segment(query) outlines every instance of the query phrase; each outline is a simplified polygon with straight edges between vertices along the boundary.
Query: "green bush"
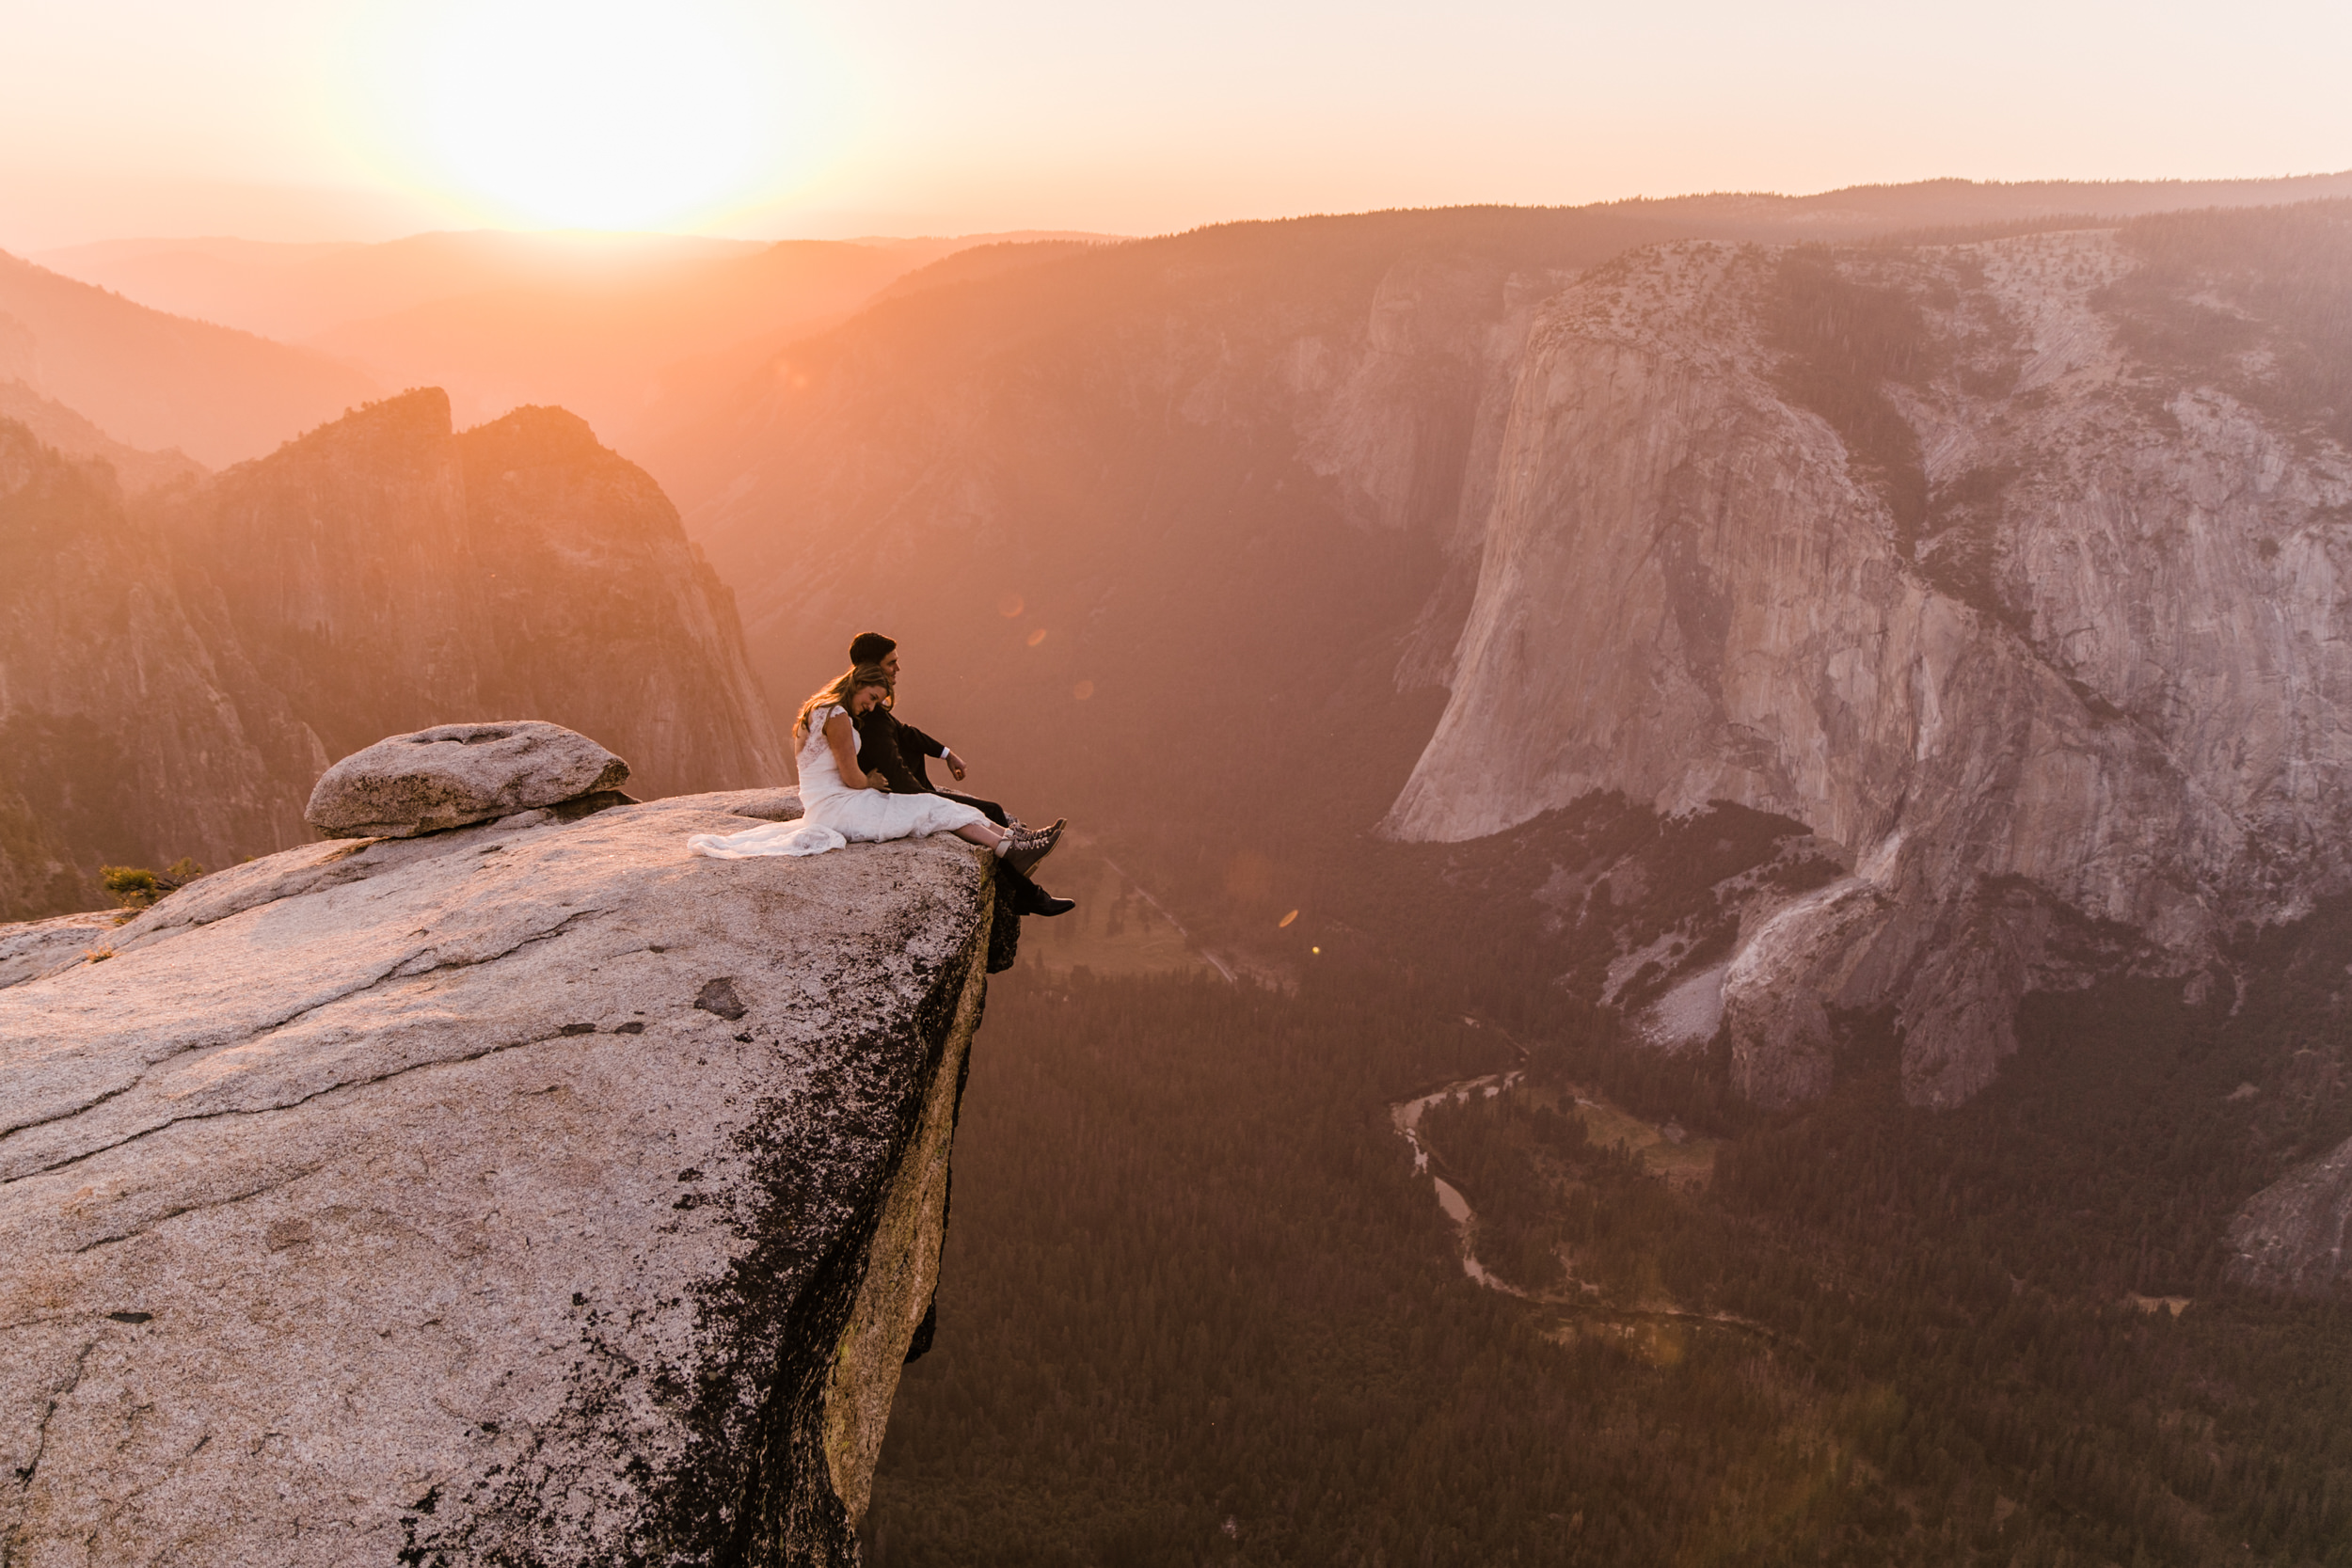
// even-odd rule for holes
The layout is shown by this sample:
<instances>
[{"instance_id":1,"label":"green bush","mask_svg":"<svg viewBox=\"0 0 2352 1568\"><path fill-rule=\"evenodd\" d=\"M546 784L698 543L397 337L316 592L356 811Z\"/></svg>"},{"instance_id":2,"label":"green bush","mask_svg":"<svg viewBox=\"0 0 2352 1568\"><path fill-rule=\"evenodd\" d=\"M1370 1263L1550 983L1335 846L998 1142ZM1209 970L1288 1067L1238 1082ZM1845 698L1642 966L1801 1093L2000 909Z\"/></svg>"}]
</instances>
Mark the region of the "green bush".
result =
<instances>
[{"instance_id":1,"label":"green bush","mask_svg":"<svg viewBox=\"0 0 2352 1568\"><path fill-rule=\"evenodd\" d=\"M205 874L204 868L191 858L182 857L160 874L143 867L101 866L101 882L124 909L142 910Z\"/></svg>"}]
</instances>

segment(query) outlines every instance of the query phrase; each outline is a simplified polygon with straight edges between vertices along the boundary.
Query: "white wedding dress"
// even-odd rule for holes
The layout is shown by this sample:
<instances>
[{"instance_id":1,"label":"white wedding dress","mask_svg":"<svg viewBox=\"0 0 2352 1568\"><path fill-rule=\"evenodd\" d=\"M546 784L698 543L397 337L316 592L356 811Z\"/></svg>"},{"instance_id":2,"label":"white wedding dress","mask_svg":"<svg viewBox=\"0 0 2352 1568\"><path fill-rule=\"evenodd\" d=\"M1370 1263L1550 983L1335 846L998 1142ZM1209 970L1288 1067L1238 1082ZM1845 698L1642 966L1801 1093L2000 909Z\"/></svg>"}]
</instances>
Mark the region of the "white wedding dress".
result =
<instances>
[{"instance_id":1,"label":"white wedding dress","mask_svg":"<svg viewBox=\"0 0 2352 1568\"><path fill-rule=\"evenodd\" d=\"M927 793L901 794L869 789L852 789L843 781L822 729L832 717L846 713L836 705L810 714L810 731L798 754L803 820L833 829L852 842L876 842L946 832L988 819L972 806ZM862 736L851 725L852 749L862 751Z\"/></svg>"},{"instance_id":2,"label":"white wedding dress","mask_svg":"<svg viewBox=\"0 0 2352 1568\"><path fill-rule=\"evenodd\" d=\"M804 856L844 847L847 841L876 842L938 833L987 820L983 814L973 807L931 794L899 794L869 789L850 789L843 780L822 729L828 720L846 711L835 705L811 714L811 729L798 755L803 817L795 822L772 823L730 835L697 834L688 840L692 852L713 858L747 858L778 855ZM852 726L852 748L862 750L862 738Z\"/></svg>"}]
</instances>

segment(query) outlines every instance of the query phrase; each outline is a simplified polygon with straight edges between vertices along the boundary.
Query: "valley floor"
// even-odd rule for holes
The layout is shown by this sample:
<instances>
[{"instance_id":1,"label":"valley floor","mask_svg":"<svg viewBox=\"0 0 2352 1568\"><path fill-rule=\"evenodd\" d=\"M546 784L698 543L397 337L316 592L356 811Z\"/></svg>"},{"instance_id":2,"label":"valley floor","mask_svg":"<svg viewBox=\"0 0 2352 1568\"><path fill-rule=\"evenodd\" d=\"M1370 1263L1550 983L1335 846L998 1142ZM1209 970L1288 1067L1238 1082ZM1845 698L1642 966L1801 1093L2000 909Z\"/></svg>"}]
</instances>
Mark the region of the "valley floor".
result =
<instances>
[{"instance_id":1,"label":"valley floor","mask_svg":"<svg viewBox=\"0 0 2352 1568\"><path fill-rule=\"evenodd\" d=\"M1438 995L1311 969L1292 995L1207 974L1104 976L1024 965L993 990L964 1106L936 1350L907 1369L865 1540L878 1568L928 1564L2352 1562L2352 1322L2339 1309L2234 1293L2218 1278L2217 1229L2252 1170L2226 1156L2259 1097L2223 1098L2242 1068L2226 1023L2127 987L2042 1008L2017 1065L2010 1086L1954 1115L1904 1110L1882 1070L1804 1115L1767 1118L1723 1096L1709 1062L1620 1047L1606 1016L1542 1004L1474 1027ZM1467 1281L1455 1235L1393 1125L1391 1104L1445 1082L1523 1070L1510 1091L1432 1103L1419 1121L1434 1164L1477 1210L1476 1257L1529 1300ZM2102 1065L2127 1047L2157 1068L2126 1094Z\"/></svg>"}]
</instances>

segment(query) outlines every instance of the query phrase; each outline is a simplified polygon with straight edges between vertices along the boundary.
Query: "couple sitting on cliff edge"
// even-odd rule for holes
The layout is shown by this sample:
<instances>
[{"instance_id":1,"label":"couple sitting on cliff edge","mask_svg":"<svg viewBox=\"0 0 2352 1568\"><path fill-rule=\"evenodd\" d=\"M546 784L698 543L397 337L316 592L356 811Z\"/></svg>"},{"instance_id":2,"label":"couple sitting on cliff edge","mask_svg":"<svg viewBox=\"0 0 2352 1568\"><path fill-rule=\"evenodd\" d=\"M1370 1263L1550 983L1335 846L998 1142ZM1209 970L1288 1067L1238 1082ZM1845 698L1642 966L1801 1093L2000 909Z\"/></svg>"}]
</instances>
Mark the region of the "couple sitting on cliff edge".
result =
<instances>
[{"instance_id":1,"label":"couple sitting on cliff edge","mask_svg":"<svg viewBox=\"0 0 2352 1568\"><path fill-rule=\"evenodd\" d=\"M927 775L927 759L939 756L960 783L967 768L952 750L898 718L894 708L899 661L895 639L870 631L858 634L850 644L850 668L803 703L794 726L804 822L834 830L849 841L872 842L948 832L994 850L1001 893L1018 914L1057 915L1074 908L1074 901L1046 894L1026 873L1055 847L1066 823L1058 820L1046 830L1029 830L994 802L934 787Z\"/></svg>"},{"instance_id":2,"label":"couple sitting on cliff edge","mask_svg":"<svg viewBox=\"0 0 2352 1568\"><path fill-rule=\"evenodd\" d=\"M1013 914L1058 915L1075 908L1074 900L1054 896L1034 883L1027 872L1055 847L1066 823L1032 831L995 802L937 789L927 777L927 759L941 757L960 783L967 772L963 760L939 741L898 719L893 709L899 665L895 641L880 633L864 631L850 644L850 668L802 704L794 727L803 816L797 823L772 825L730 835L696 834L688 841L692 852L721 859L820 854L852 842L877 842L950 832L993 851L1000 906Z\"/></svg>"}]
</instances>

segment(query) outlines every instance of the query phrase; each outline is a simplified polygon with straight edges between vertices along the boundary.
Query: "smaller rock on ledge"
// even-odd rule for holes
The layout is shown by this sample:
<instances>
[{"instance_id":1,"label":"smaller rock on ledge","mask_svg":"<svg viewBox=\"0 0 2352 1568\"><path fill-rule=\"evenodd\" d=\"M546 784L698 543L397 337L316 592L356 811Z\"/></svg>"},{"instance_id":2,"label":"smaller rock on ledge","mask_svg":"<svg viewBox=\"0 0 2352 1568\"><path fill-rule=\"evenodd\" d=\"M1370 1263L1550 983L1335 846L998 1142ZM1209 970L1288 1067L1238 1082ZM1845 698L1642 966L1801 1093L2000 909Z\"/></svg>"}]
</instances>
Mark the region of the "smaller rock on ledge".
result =
<instances>
[{"instance_id":1,"label":"smaller rock on ledge","mask_svg":"<svg viewBox=\"0 0 2352 1568\"><path fill-rule=\"evenodd\" d=\"M599 744L567 728L536 720L444 725L386 738L338 762L320 778L306 807L306 819L327 837L407 837L456 828L618 790L630 772L628 764Z\"/></svg>"},{"instance_id":2,"label":"smaller rock on ledge","mask_svg":"<svg viewBox=\"0 0 2352 1568\"><path fill-rule=\"evenodd\" d=\"M348 1564L848 1564L898 1377L935 1283L961 1067L982 1006L994 878L981 852L947 836L812 857L725 862L691 856L687 837L793 815L788 792L764 790L627 803L581 816L536 810L435 834L316 843L201 878L120 927L0 930L19 980L0 992L0 1562L306 1568ZM407 736L359 754L508 755L517 726L482 747ZM611 782L594 747L544 774L551 797ZM422 792L359 811L373 833L421 815Z\"/></svg>"}]
</instances>

